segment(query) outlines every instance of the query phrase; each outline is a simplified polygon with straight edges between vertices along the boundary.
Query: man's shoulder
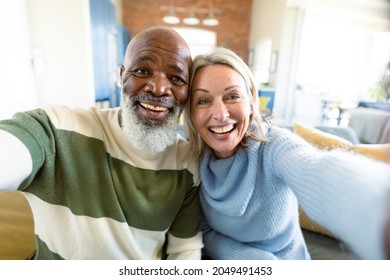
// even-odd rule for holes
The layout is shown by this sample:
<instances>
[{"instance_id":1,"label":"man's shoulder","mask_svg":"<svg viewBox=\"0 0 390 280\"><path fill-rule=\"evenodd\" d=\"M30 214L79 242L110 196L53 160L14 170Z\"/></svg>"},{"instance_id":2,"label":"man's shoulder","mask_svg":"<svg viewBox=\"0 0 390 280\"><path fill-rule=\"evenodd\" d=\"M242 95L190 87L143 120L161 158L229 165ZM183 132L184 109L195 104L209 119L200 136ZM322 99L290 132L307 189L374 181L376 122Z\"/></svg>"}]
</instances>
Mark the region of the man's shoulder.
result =
<instances>
[{"instance_id":1,"label":"man's shoulder","mask_svg":"<svg viewBox=\"0 0 390 280\"><path fill-rule=\"evenodd\" d=\"M46 106L41 109L47 114L52 124L58 129L60 129L77 132L84 135L93 137L97 138L101 138L101 128L106 125L109 125L112 119L113 119L117 116L118 108L110 109L105 109L103 110L96 107L83 108L77 107L73 108L65 106Z\"/></svg>"},{"instance_id":2,"label":"man's shoulder","mask_svg":"<svg viewBox=\"0 0 390 280\"><path fill-rule=\"evenodd\" d=\"M174 145L172 145L165 151L164 155L165 159L170 159L170 163L176 162L176 167L178 170L182 170L186 169L193 175L194 179L194 184L198 186L200 181L198 173L198 161L190 157L188 153L189 151L189 143L187 139L183 135L183 134L178 131L177 135L177 139Z\"/></svg>"},{"instance_id":3,"label":"man's shoulder","mask_svg":"<svg viewBox=\"0 0 390 280\"><path fill-rule=\"evenodd\" d=\"M78 121L85 119L86 120L90 119L103 118L107 118L111 114L117 112L120 108L101 109L92 106L84 108L82 107L76 107L60 106L51 105L42 107L42 109L49 117L53 122L64 123L67 121L77 120Z\"/></svg>"}]
</instances>

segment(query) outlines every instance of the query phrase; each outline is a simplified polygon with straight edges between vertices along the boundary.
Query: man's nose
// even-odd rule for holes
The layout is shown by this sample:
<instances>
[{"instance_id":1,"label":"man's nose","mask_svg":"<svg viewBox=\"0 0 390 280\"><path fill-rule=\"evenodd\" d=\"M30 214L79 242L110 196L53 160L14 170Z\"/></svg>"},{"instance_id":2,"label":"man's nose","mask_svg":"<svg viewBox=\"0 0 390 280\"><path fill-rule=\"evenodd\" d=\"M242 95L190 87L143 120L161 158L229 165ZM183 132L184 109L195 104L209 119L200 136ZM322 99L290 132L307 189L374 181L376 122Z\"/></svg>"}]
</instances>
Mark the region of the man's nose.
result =
<instances>
[{"instance_id":1,"label":"man's nose","mask_svg":"<svg viewBox=\"0 0 390 280\"><path fill-rule=\"evenodd\" d=\"M155 73L148 82L147 87L146 85L146 90L153 93L154 95L158 96L162 96L171 94L171 84L167 77L162 73Z\"/></svg>"},{"instance_id":2,"label":"man's nose","mask_svg":"<svg viewBox=\"0 0 390 280\"><path fill-rule=\"evenodd\" d=\"M224 121L225 120L230 116L228 108L225 103L221 100L216 100L212 109L213 118L216 120L220 121Z\"/></svg>"}]
</instances>

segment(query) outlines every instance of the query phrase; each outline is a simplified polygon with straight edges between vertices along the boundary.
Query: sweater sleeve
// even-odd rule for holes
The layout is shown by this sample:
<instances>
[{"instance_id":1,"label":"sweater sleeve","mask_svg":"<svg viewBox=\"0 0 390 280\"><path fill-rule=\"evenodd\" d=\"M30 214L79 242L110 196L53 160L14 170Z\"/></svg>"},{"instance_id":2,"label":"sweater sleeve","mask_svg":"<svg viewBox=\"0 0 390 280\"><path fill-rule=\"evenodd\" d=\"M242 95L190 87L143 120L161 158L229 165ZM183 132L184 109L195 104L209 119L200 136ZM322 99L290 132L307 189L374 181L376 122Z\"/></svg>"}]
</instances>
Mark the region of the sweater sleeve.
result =
<instances>
[{"instance_id":1,"label":"sweater sleeve","mask_svg":"<svg viewBox=\"0 0 390 280\"><path fill-rule=\"evenodd\" d=\"M168 233L167 258L171 260L176 259L190 259L199 260L201 257L201 249L203 245L201 229L201 214L199 198L199 187L191 184L186 194L180 210L177 215L172 226Z\"/></svg>"},{"instance_id":2,"label":"sweater sleeve","mask_svg":"<svg viewBox=\"0 0 390 280\"><path fill-rule=\"evenodd\" d=\"M167 250L167 255L168 253L167 260L201 260L201 249L203 246L202 235L200 231L196 236L189 238L178 238L168 234L168 240L169 246Z\"/></svg>"},{"instance_id":3,"label":"sweater sleeve","mask_svg":"<svg viewBox=\"0 0 390 280\"><path fill-rule=\"evenodd\" d=\"M272 152L273 156L272 167L279 176L290 185L296 195L301 206L311 218L331 231L343 241L360 257L364 259L382 259L386 258L385 245L385 232L386 224L390 215L389 207L390 197L390 165L369 158L362 155L340 150L320 151L314 148L293 134L283 134L275 136L272 141L275 148Z\"/></svg>"},{"instance_id":4,"label":"sweater sleeve","mask_svg":"<svg viewBox=\"0 0 390 280\"><path fill-rule=\"evenodd\" d=\"M43 164L45 160L46 155L52 153L53 147L51 139L51 131L50 122L45 112L40 109L30 111L26 112L16 113L13 118L0 121L1 141L0 139L3 154L2 160L11 158L6 155L6 153L14 153L12 157L16 162L11 162L7 168L3 170L9 179L4 177L5 182L0 185L0 189L14 189L16 188L23 189L31 182L35 175ZM4 170L9 169L9 173Z\"/></svg>"},{"instance_id":5,"label":"sweater sleeve","mask_svg":"<svg viewBox=\"0 0 390 280\"><path fill-rule=\"evenodd\" d=\"M203 250L207 257L212 259L239 260L245 260L243 259L252 260L277 260L277 257L271 253L252 246L238 241L220 233L212 229L208 226L207 222L203 221L202 226L203 238L205 246Z\"/></svg>"},{"instance_id":6,"label":"sweater sleeve","mask_svg":"<svg viewBox=\"0 0 390 280\"><path fill-rule=\"evenodd\" d=\"M32 159L28 150L26 146L17 138L10 133L0 129L0 173L2 174L0 177L0 190L16 190L21 183L28 177L32 170Z\"/></svg>"}]
</instances>

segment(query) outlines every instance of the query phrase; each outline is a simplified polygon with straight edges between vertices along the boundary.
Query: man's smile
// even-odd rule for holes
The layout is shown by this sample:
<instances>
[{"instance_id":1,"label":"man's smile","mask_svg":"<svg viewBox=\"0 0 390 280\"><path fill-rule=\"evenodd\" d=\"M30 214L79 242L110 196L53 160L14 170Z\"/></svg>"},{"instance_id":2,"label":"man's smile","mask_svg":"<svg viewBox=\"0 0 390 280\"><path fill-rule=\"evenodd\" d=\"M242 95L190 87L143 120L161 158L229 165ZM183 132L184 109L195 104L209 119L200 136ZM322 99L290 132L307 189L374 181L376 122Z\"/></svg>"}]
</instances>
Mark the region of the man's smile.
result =
<instances>
[{"instance_id":1,"label":"man's smile","mask_svg":"<svg viewBox=\"0 0 390 280\"><path fill-rule=\"evenodd\" d=\"M148 109L154 111L160 112L167 111L168 109L167 107L157 106L150 104L142 102L140 102L140 105L146 109Z\"/></svg>"}]
</instances>

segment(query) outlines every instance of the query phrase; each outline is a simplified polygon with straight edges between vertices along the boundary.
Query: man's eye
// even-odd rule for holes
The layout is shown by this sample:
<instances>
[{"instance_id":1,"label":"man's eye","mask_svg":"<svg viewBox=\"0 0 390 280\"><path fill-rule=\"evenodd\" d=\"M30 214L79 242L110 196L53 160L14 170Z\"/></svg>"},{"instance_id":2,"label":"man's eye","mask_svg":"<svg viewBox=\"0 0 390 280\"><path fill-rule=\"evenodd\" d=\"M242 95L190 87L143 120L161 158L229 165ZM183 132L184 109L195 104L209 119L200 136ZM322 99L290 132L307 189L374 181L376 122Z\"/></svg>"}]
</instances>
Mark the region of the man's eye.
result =
<instances>
[{"instance_id":1,"label":"man's eye","mask_svg":"<svg viewBox=\"0 0 390 280\"><path fill-rule=\"evenodd\" d=\"M172 83L176 85L184 85L185 83L185 81L181 78L177 76L173 76L171 79Z\"/></svg>"},{"instance_id":2,"label":"man's eye","mask_svg":"<svg viewBox=\"0 0 390 280\"><path fill-rule=\"evenodd\" d=\"M148 70L141 68L137 69L133 72L138 76L144 76L148 75Z\"/></svg>"}]
</instances>

